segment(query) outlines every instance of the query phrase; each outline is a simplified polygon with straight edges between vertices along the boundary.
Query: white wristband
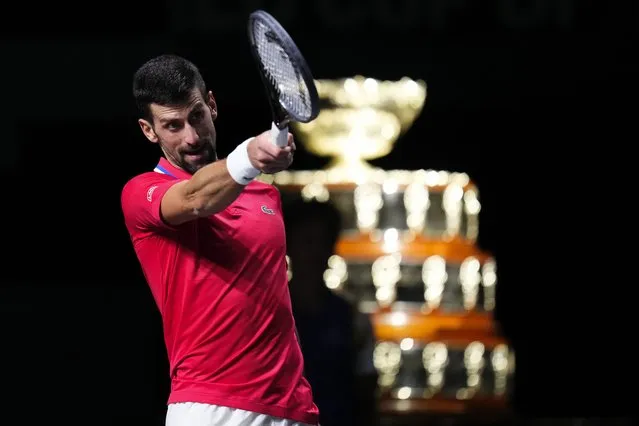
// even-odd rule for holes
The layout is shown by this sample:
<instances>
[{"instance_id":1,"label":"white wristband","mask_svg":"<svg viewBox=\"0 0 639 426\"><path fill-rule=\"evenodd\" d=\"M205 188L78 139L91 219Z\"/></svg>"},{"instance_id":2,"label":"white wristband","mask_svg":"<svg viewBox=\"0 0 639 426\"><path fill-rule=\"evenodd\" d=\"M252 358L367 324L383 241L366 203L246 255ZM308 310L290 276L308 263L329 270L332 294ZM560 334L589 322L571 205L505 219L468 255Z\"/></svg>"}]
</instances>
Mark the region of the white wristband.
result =
<instances>
[{"instance_id":1,"label":"white wristband","mask_svg":"<svg viewBox=\"0 0 639 426\"><path fill-rule=\"evenodd\" d=\"M252 165L249 159L247 148L248 144L254 138L249 138L234 149L228 156L226 160L226 164L228 171L231 176L238 184L246 185L261 173L261 172Z\"/></svg>"}]
</instances>

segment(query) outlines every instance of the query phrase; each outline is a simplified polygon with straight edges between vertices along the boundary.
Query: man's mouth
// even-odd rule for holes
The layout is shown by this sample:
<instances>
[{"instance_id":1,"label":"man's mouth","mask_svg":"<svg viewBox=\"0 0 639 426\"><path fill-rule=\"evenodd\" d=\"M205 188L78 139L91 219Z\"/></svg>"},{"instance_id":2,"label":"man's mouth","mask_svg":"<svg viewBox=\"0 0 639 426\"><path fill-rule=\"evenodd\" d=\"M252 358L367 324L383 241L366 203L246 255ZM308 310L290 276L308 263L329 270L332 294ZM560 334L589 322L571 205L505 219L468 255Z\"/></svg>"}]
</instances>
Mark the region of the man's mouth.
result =
<instances>
[{"instance_id":1,"label":"man's mouth","mask_svg":"<svg viewBox=\"0 0 639 426\"><path fill-rule=\"evenodd\" d=\"M200 156L206 153L206 145L203 145L203 146L199 148L196 150L190 151L185 153L185 156Z\"/></svg>"}]
</instances>

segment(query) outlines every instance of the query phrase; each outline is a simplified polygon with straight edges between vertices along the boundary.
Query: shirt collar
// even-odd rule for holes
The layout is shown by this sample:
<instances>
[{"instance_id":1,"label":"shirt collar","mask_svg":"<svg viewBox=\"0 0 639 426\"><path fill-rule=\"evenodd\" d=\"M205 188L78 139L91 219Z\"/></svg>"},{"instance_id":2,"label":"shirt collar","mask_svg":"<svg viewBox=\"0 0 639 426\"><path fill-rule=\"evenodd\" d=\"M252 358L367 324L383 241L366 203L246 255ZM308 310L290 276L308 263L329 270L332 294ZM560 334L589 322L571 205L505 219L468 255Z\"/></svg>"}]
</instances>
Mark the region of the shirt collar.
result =
<instances>
[{"instance_id":1,"label":"shirt collar","mask_svg":"<svg viewBox=\"0 0 639 426\"><path fill-rule=\"evenodd\" d=\"M158 163L154 169L154 171L163 174L165 174L177 179L189 179L192 175L185 171L172 165L165 157L161 157Z\"/></svg>"}]
</instances>

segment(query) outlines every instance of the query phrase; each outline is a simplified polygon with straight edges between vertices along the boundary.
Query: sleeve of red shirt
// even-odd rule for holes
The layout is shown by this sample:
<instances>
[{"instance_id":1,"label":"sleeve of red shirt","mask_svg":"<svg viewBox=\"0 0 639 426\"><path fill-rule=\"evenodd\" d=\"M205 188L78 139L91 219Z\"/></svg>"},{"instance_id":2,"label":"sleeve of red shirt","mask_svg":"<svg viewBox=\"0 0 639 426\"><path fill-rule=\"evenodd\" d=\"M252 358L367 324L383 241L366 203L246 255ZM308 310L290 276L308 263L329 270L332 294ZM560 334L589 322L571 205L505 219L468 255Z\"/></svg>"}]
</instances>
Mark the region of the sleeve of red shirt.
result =
<instances>
[{"instance_id":1,"label":"sleeve of red shirt","mask_svg":"<svg viewBox=\"0 0 639 426\"><path fill-rule=\"evenodd\" d=\"M127 182L123 188L121 195L121 205L126 226L131 234L139 236L144 233L151 232L163 229L174 229L174 227L168 224L162 219L160 211L161 201L168 188L181 181L164 175L153 172L137 176Z\"/></svg>"}]
</instances>

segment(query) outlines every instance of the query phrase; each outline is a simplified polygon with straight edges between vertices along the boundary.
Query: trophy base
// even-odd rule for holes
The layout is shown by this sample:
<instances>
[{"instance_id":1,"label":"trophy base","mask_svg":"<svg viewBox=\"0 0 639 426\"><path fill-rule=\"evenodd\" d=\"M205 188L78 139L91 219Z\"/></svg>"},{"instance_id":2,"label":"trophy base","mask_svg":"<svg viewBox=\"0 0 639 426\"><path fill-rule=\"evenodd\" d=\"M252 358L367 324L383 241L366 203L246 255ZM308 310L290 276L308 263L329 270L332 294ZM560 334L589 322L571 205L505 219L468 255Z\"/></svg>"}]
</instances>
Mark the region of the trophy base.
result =
<instances>
[{"instance_id":1,"label":"trophy base","mask_svg":"<svg viewBox=\"0 0 639 426\"><path fill-rule=\"evenodd\" d=\"M456 426L480 425L493 426L511 426L519 423L509 401L503 398L476 398L472 400L460 400L453 398L412 399L406 400L382 397L379 402L379 408L380 416L384 425L408 426L439 425Z\"/></svg>"},{"instance_id":2,"label":"trophy base","mask_svg":"<svg viewBox=\"0 0 639 426\"><path fill-rule=\"evenodd\" d=\"M404 312L373 314L372 319L376 326L377 343L373 357L379 372L379 408L382 415L410 414L420 416L422 421L416 424L430 424L424 416L455 415L466 418L466 424L477 415L484 414L487 420L496 420L508 414L514 385L514 353L503 336L499 335L488 317L471 313L466 316L455 316L436 314L428 316L410 315Z\"/></svg>"}]
</instances>

